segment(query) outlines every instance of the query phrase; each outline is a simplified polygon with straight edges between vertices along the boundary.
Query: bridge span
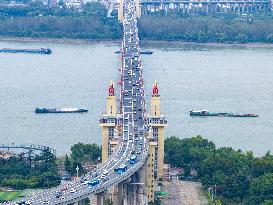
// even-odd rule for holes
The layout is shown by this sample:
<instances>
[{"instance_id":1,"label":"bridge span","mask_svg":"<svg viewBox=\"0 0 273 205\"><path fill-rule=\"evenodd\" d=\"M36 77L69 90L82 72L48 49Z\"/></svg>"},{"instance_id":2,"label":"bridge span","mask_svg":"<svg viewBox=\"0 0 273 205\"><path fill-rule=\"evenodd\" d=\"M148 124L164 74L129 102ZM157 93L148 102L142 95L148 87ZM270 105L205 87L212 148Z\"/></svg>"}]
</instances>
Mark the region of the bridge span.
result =
<instances>
[{"instance_id":1,"label":"bridge span","mask_svg":"<svg viewBox=\"0 0 273 205\"><path fill-rule=\"evenodd\" d=\"M14 150L21 149L26 150L29 152L27 153L32 153L34 151L40 151L38 152L48 151L55 155L56 157L56 150L51 148L47 146L40 145L28 144L23 144L19 145L19 144L12 143L10 144L0 144L0 150L2 149L6 150L10 151L8 150L12 150L16 149Z\"/></svg>"},{"instance_id":2,"label":"bridge span","mask_svg":"<svg viewBox=\"0 0 273 205\"><path fill-rule=\"evenodd\" d=\"M234 13L249 14L257 12L271 12L272 4L271 0L141 0L141 14L149 14L157 12L166 12L164 13L173 12L179 12L184 14L188 14L195 13L204 14L209 15L207 14L228 13Z\"/></svg>"},{"instance_id":3,"label":"bridge span","mask_svg":"<svg viewBox=\"0 0 273 205\"><path fill-rule=\"evenodd\" d=\"M97 204L102 204L104 192L113 186L117 189L115 203L119 205L127 204L134 205L143 205L147 204L146 188L144 183L145 173L145 164L148 158L149 142L148 144L150 132L148 119L146 113L146 107L142 71L137 22L137 18L139 10L137 0L124 0L120 9L120 19L123 24L123 36L121 50L122 63L121 70L121 117L120 121L123 128L122 134L119 138L118 144L113 154L104 162L100 168L93 172L85 175L85 182L78 180L71 182L64 190L61 186L47 190L39 194L26 197L23 204L41 205L46 204L54 205L73 204L77 203L82 204L85 199L95 194L97 197ZM129 160L132 155L132 150L137 150L137 158L134 164L129 163ZM125 171L121 173L116 172L121 167L126 167ZM60 192L62 190L62 197L57 197L56 193ZM21 201L15 201L8 204L15 204Z\"/></svg>"},{"instance_id":4,"label":"bridge span","mask_svg":"<svg viewBox=\"0 0 273 205\"><path fill-rule=\"evenodd\" d=\"M178 12L184 14L194 14L194 13L207 15L212 14L232 13L249 14L257 12L271 12L272 8L272 0L140 0L139 5L140 3L140 11L142 15L153 14L151 13L162 12L167 13L174 12ZM115 3L115 8L119 7L119 3Z\"/></svg>"}]
</instances>

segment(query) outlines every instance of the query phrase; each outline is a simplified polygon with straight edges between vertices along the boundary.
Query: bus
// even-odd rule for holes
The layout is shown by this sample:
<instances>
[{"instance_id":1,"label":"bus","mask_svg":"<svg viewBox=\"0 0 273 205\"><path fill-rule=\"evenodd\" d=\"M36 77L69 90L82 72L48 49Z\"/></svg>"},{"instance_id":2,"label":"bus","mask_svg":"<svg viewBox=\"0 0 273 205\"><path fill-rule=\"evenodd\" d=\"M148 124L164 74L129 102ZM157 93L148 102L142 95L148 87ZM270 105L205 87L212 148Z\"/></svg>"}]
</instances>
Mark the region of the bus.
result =
<instances>
[{"instance_id":1,"label":"bus","mask_svg":"<svg viewBox=\"0 0 273 205\"><path fill-rule=\"evenodd\" d=\"M100 182L96 177L95 179L88 181L88 185L91 186L95 186L99 184Z\"/></svg>"},{"instance_id":2,"label":"bus","mask_svg":"<svg viewBox=\"0 0 273 205\"><path fill-rule=\"evenodd\" d=\"M136 155L132 155L130 158L130 164L135 164L137 162L137 158Z\"/></svg>"},{"instance_id":3,"label":"bus","mask_svg":"<svg viewBox=\"0 0 273 205\"><path fill-rule=\"evenodd\" d=\"M119 167L114 169L114 171L118 173L119 174L121 174L127 171L127 165L123 164Z\"/></svg>"}]
</instances>

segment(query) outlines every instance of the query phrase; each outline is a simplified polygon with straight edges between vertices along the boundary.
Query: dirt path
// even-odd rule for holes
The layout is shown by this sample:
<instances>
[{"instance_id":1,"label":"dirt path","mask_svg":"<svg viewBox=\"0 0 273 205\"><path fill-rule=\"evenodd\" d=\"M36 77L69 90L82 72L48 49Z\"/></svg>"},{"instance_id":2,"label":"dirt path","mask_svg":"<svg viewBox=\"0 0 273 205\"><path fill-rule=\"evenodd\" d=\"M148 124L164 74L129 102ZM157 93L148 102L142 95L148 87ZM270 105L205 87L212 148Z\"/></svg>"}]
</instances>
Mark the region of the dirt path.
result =
<instances>
[{"instance_id":1,"label":"dirt path","mask_svg":"<svg viewBox=\"0 0 273 205\"><path fill-rule=\"evenodd\" d=\"M162 199L162 205L207 205L208 203L206 197L202 195L201 188L201 184L196 182L180 181L174 181L170 182L164 182L165 186L163 186L163 191L168 192L168 196L164 199Z\"/></svg>"}]
</instances>

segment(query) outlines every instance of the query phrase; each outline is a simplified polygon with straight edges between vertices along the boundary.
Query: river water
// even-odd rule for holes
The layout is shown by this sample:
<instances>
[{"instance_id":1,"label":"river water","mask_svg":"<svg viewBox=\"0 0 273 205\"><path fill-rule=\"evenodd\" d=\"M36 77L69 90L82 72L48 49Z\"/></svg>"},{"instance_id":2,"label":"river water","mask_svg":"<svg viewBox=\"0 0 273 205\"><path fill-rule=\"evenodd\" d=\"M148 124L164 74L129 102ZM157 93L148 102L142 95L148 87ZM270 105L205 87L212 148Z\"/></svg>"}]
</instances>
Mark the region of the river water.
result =
<instances>
[{"instance_id":1,"label":"river water","mask_svg":"<svg viewBox=\"0 0 273 205\"><path fill-rule=\"evenodd\" d=\"M168 126L166 130L166 137L172 136L187 137L201 135L211 140L218 146L230 146L236 149L251 150L257 155L262 155L268 150L273 150L273 47L260 47L183 44L152 42L142 42L142 48L154 50L154 55L142 55L147 100L148 106L154 80L158 81L161 98L162 111L168 118ZM53 42L0 41L0 48L8 47L17 48L33 48L48 47L53 50L53 55L15 54L0 54L0 137L1 143L31 143L51 146L57 150L58 155L68 153L71 145L78 142L101 144L101 130L97 123L100 115L105 110L108 84L111 79L118 81L118 70L120 63L119 55L113 53L119 49L119 43ZM259 114L259 118L193 118L189 116L189 109L205 109L214 112L254 113ZM68 106L73 107L85 107L89 109L88 114L48 114L40 115L33 113L36 106L52 108Z\"/></svg>"}]
</instances>

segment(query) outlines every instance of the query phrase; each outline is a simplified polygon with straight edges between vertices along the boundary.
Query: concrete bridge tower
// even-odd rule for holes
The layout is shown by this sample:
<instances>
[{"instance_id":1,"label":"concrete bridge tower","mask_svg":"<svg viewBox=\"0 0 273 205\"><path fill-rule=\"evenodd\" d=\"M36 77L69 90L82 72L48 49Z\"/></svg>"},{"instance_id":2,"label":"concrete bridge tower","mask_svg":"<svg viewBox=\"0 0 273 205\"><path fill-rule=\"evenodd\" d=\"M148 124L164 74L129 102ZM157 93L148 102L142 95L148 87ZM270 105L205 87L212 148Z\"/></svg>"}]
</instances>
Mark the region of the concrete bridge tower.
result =
<instances>
[{"instance_id":1,"label":"concrete bridge tower","mask_svg":"<svg viewBox=\"0 0 273 205\"><path fill-rule=\"evenodd\" d=\"M116 115L117 117L117 98L115 95L115 91L114 86L112 81L111 81L108 89L108 93L106 107L106 113L102 114L100 117L99 124L102 128L102 162L106 161L108 158L112 153L117 143L117 139L116 141L114 138L115 127L117 123Z\"/></svg>"},{"instance_id":2,"label":"concrete bridge tower","mask_svg":"<svg viewBox=\"0 0 273 205\"><path fill-rule=\"evenodd\" d=\"M156 144L155 147L155 158L154 171L154 175L155 179L163 179L163 175L164 155L164 131L167 124L167 122L166 118L161 112L160 102L160 98L157 81L155 82L153 86L151 102L150 117L149 116L150 123L152 130L153 139Z\"/></svg>"}]
</instances>

